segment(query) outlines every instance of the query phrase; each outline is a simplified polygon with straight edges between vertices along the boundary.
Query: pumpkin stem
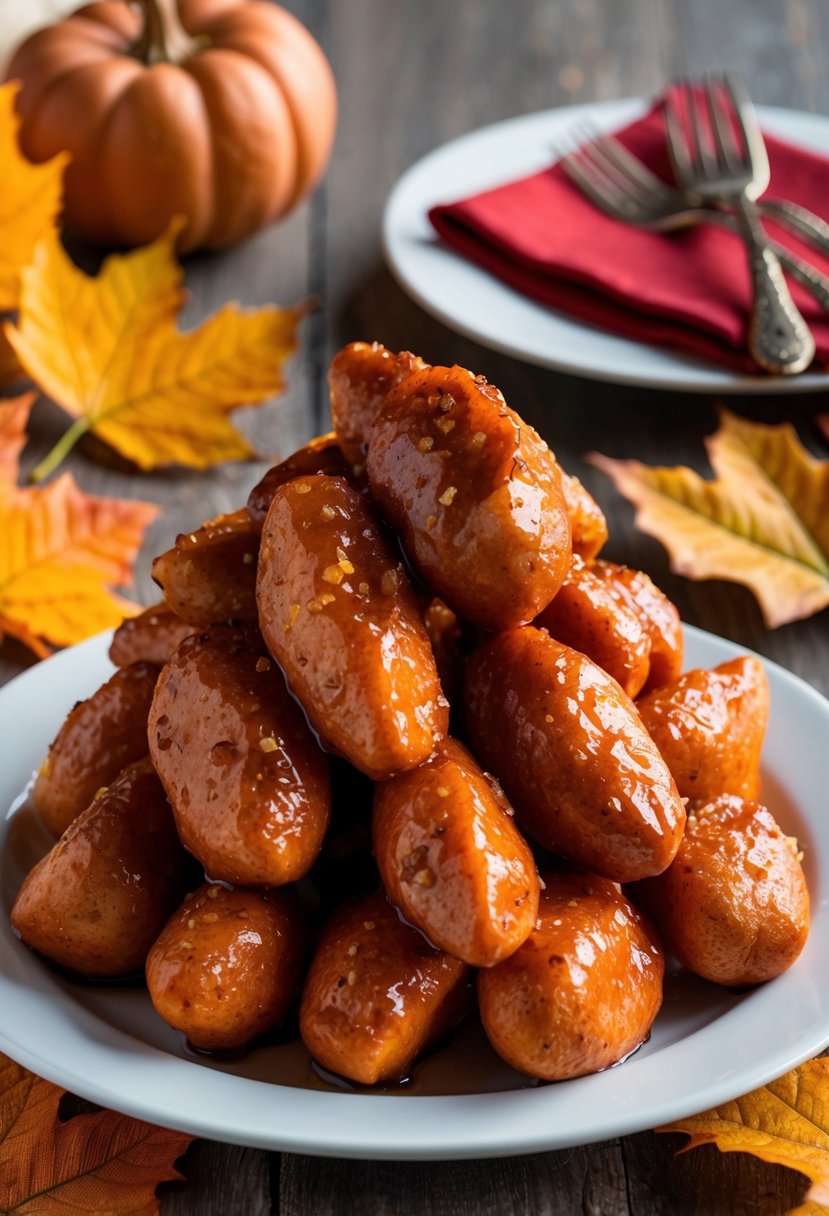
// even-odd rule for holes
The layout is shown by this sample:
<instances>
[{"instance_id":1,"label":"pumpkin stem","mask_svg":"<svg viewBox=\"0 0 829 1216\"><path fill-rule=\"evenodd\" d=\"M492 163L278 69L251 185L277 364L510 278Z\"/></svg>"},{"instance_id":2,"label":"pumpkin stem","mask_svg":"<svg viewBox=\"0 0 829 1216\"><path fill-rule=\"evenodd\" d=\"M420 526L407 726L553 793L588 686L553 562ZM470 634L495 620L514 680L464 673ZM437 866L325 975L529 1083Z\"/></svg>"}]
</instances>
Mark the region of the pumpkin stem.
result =
<instances>
[{"instance_id":1,"label":"pumpkin stem","mask_svg":"<svg viewBox=\"0 0 829 1216\"><path fill-rule=\"evenodd\" d=\"M185 29L179 16L177 0L136 0L143 16L143 26L141 34L131 50L135 57L148 65L160 63L180 63L189 57L201 44L204 40L192 38Z\"/></svg>"}]
</instances>

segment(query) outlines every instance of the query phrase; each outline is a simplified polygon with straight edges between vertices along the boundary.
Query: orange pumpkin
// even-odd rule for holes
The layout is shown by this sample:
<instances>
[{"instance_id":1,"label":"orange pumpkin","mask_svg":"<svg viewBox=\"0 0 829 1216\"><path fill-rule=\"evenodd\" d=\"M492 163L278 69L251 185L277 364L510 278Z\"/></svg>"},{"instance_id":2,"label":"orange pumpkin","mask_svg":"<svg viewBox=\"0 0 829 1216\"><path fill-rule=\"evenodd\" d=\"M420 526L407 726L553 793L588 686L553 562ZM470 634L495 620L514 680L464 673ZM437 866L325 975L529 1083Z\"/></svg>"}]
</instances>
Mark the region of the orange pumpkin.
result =
<instances>
[{"instance_id":1,"label":"orange pumpkin","mask_svg":"<svg viewBox=\"0 0 829 1216\"><path fill-rule=\"evenodd\" d=\"M330 152L336 120L336 95L332 73L322 50L302 24L288 12L263 0L144 0L131 6L126 0L102 0L27 38L13 57L6 76L23 82L18 98L23 152L36 162L66 148L73 154L65 185L65 222L97 244L127 246L145 244L162 234L177 213L188 217L178 248L220 248L235 243L294 206L320 179Z\"/></svg>"}]
</instances>

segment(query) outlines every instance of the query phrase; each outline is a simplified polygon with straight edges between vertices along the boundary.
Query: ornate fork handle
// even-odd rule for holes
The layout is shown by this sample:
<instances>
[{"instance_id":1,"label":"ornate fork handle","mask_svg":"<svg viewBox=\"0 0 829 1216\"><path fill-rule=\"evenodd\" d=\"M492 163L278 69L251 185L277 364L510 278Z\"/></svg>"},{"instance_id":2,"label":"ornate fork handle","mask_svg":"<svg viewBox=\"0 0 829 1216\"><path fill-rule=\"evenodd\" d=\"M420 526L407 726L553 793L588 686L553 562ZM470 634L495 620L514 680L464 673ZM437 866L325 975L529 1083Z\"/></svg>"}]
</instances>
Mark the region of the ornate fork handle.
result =
<instances>
[{"instance_id":1,"label":"ornate fork handle","mask_svg":"<svg viewBox=\"0 0 829 1216\"><path fill-rule=\"evenodd\" d=\"M749 345L755 359L765 370L780 374L796 374L808 367L814 357L815 345L812 335L796 308L787 287L778 258L772 249L760 223L756 205L742 193L734 198L735 215L741 235L746 243L754 290L754 298L749 328Z\"/></svg>"},{"instance_id":2,"label":"ornate fork handle","mask_svg":"<svg viewBox=\"0 0 829 1216\"><path fill-rule=\"evenodd\" d=\"M772 219L811 245L825 256L829 256L829 224L810 210L788 200L776 200L763 198L758 204L758 209L763 218Z\"/></svg>"}]
</instances>

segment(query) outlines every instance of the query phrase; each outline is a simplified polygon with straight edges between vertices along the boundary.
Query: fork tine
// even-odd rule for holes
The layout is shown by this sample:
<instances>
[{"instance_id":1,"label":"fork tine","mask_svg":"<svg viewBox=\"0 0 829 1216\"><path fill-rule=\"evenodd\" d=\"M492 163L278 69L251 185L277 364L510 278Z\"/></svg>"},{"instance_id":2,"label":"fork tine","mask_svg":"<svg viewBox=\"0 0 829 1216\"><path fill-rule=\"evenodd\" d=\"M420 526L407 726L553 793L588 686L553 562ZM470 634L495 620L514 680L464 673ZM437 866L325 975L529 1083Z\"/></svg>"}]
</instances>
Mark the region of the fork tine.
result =
<instances>
[{"instance_id":1,"label":"fork tine","mask_svg":"<svg viewBox=\"0 0 829 1216\"><path fill-rule=\"evenodd\" d=\"M574 183L599 209L612 216L621 204L617 199L615 186L599 175L594 166L589 166L578 153L569 153L558 160L561 166Z\"/></svg>"},{"instance_id":2,"label":"fork tine","mask_svg":"<svg viewBox=\"0 0 829 1216\"><path fill-rule=\"evenodd\" d=\"M723 85L733 107L734 115L756 176L768 179L769 173L768 155L753 105L742 77L736 71L723 75Z\"/></svg>"},{"instance_id":3,"label":"fork tine","mask_svg":"<svg viewBox=\"0 0 829 1216\"><path fill-rule=\"evenodd\" d=\"M676 176L679 181L686 179L692 174L693 169L682 119L675 96L675 90L685 86L678 85L666 93L664 104L664 113L668 142L669 152Z\"/></svg>"},{"instance_id":4,"label":"fork tine","mask_svg":"<svg viewBox=\"0 0 829 1216\"><path fill-rule=\"evenodd\" d=\"M599 133L592 142L592 148L622 173L628 182L639 190L645 189L651 196L659 194L663 198L671 193L670 188L640 160L631 153L614 137Z\"/></svg>"},{"instance_id":5,"label":"fork tine","mask_svg":"<svg viewBox=\"0 0 829 1216\"><path fill-rule=\"evenodd\" d=\"M699 95L699 90L691 80L685 84L690 116L690 126L693 141L692 160L696 170L708 174L717 168L716 158L712 156L707 145L706 135L704 129L704 103Z\"/></svg>"},{"instance_id":6,"label":"fork tine","mask_svg":"<svg viewBox=\"0 0 829 1216\"><path fill-rule=\"evenodd\" d=\"M744 153L742 148L738 148L731 123L729 112L732 108L730 94L728 104L724 106L720 92L725 86L724 78L711 76L704 83L704 92L707 104L710 124L714 139L719 161L730 172L737 172L744 165Z\"/></svg>"},{"instance_id":7,"label":"fork tine","mask_svg":"<svg viewBox=\"0 0 829 1216\"><path fill-rule=\"evenodd\" d=\"M649 192L641 178L630 174L619 164L606 146L610 141L595 140L581 145L580 154L594 165L613 186L617 190L619 198L631 198L643 205L648 202Z\"/></svg>"}]
</instances>

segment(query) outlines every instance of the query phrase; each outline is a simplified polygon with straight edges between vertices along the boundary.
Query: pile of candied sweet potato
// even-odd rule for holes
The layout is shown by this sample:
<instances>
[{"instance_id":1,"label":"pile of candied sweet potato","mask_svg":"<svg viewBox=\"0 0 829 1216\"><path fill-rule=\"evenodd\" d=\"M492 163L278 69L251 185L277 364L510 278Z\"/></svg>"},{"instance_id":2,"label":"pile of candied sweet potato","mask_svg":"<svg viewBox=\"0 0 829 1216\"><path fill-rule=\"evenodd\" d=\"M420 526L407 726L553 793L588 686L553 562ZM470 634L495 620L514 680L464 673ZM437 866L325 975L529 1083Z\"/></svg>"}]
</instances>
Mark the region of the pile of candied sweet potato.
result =
<instances>
[{"instance_id":1,"label":"pile of candied sweet potato","mask_svg":"<svg viewBox=\"0 0 829 1216\"><path fill-rule=\"evenodd\" d=\"M795 960L807 936L808 896L795 844L756 800L769 697L762 666L752 656L682 675L682 638L677 610L645 575L596 558L608 532L597 503L483 377L358 342L336 356L329 375L334 429L268 472L239 513L210 521L155 561L164 603L123 624L110 647L117 674L68 716L37 777L32 798L58 842L25 880L12 912L14 928L29 946L84 977L112 977L144 969L157 1012L200 1049L238 1048L283 1022L299 1000L300 1033L312 1057L326 1069L366 1085L401 1078L424 1049L477 1006L495 1050L517 1069L548 1081L583 1075L619 1061L646 1038L661 1001L665 948L693 971L721 985L750 985L775 977Z\"/></svg>"}]
</instances>

